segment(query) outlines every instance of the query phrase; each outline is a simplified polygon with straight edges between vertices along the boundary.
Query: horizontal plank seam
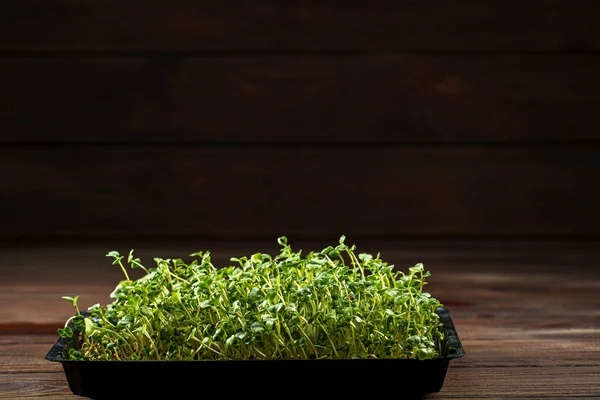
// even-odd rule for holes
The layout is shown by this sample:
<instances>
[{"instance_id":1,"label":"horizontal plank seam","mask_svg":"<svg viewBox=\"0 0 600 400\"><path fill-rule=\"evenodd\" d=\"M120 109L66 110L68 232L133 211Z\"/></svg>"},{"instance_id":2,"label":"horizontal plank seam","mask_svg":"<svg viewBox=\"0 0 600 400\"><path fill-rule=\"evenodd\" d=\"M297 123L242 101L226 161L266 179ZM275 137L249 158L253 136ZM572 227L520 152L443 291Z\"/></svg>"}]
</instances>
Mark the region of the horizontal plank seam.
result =
<instances>
[{"instance_id":1,"label":"horizontal plank seam","mask_svg":"<svg viewBox=\"0 0 600 400\"><path fill-rule=\"evenodd\" d=\"M43 235L29 234L5 236L0 235L2 242L0 248L14 248L14 246L25 246L42 244L47 245L68 243L75 244L95 243L102 240L119 241L130 241L141 242L150 240L159 241L163 244L168 243L177 243L183 241L195 241L246 242L250 243L268 240L273 241L276 233L270 234L254 233L246 235L240 234L224 234L170 235L166 237L160 234L120 234L113 232L106 232L105 234L67 233L41 234ZM352 235L354 241L366 240L373 241L395 241L418 242L423 241L474 242L539 241L558 242L562 241L582 243L587 242L597 242L600 238L600 231L592 233L526 233L494 234L489 233L475 234L429 234L417 233L395 234L377 234L373 233L357 234ZM294 240L311 240L318 241L331 239L331 235L312 233L299 233L293 232Z\"/></svg>"},{"instance_id":2,"label":"horizontal plank seam","mask_svg":"<svg viewBox=\"0 0 600 400\"><path fill-rule=\"evenodd\" d=\"M518 397L514 397L514 395L505 395L504 397L485 395L475 395L469 394L467 398L467 396L458 395L454 395L448 398L457 399L471 400L476 399L516 399L520 400L535 399L556 399L556 397L550 397L547 395L541 395L531 394L523 395L519 392ZM560 399L581 399L586 398L597 399L600 397L597 395L581 395L565 396L561 394Z\"/></svg>"},{"instance_id":3,"label":"horizontal plank seam","mask_svg":"<svg viewBox=\"0 0 600 400\"><path fill-rule=\"evenodd\" d=\"M479 141L439 142L426 141L420 142L415 141L409 142L380 141L376 142L366 141L337 142L331 141L316 142L310 141L295 141L285 142L267 141L261 142L239 141L222 142L214 141L153 141L149 142L123 141L30 141L20 142L10 141L4 142L0 141L0 150L13 150L87 148L91 147L105 149L130 148L158 148L162 149L169 148L176 149L180 148L211 149L291 149L295 150L302 149L310 150L315 149L381 150L398 149L496 149L513 150L517 149L548 150L559 149L563 150L584 148L588 150L600 150L600 138L595 139L582 139L547 141L508 141L504 142L494 141L489 142Z\"/></svg>"},{"instance_id":4,"label":"horizontal plank seam","mask_svg":"<svg viewBox=\"0 0 600 400\"><path fill-rule=\"evenodd\" d=\"M577 368L589 368L600 367L600 364L561 364L557 365L551 364L513 364L509 363L505 364L483 365L471 365L462 363L460 364L456 364L452 365L452 368L463 369L490 369L513 368L539 368L548 369Z\"/></svg>"},{"instance_id":5,"label":"horizontal plank seam","mask_svg":"<svg viewBox=\"0 0 600 400\"><path fill-rule=\"evenodd\" d=\"M600 56L600 49L578 48L546 49L538 49L534 48L524 49L497 48L491 49L455 49L451 50L437 49L397 49L385 50L363 49L285 49L281 48L265 49L236 49L232 48L197 50L179 50L129 49L5 49L0 48L0 58L9 57L79 57L83 58L92 57L107 57L114 58L123 57L182 58L230 58L263 56L267 57L272 56L328 57L333 56L339 57L374 56L380 57L397 56L492 56L496 55L507 56L550 56L563 55L567 56L580 55Z\"/></svg>"},{"instance_id":6,"label":"horizontal plank seam","mask_svg":"<svg viewBox=\"0 0 600 400\"><path fill-rule=\"evenodd\" d=\"M49 332L41 333L32 333L28 332L24 333L18 333L11 332L7 333L0 333L0 337L5 336L11 336L18 335L19 337L28 336L32 336L48 338L50 336L56 336L56 340L60 339L57 332L50 334ZM18 342L19 341L11 342L3 342L2 345L3 347L12 346L26 347L33 346L45 346L49 345L48 339L44 341L40 341L23 343L22 341Z\"/></svg>"},{"instance_id":7,"label":"horizontal plank seam","mask_svg":"<svg viewBox=\"0 0 600 400\"><path fill-rule=\"evenodd\" d=\"M40 324L32 323L17 322L11 323L4 323L0 324L0 336L7 335L13 335L17 334L28 335L28 334L35 335L57 334L57 329L63 327L66 321L58 321L54 323L44 323Z\"/></svg>"},{"instance_id":8,"label":"horizontal plank seam","mask_svg":"<svg viewBox=\"0 0 600 400\"><path fill-rule=\"evenodd\" d=\"M51 374L55 374L60 373L62 376L64 373L62 368L60 368L60 364L56 362L53 363L57 364L60 369L56 371L47 371L36 369L37 370L25 371L16 371L4 370L0 371L0 376L21 375L21 374L32 375L32 374L36 375L45 374L43 375ZM50 363L50 361L47 362Z\"/></svg>"}]
</instances>

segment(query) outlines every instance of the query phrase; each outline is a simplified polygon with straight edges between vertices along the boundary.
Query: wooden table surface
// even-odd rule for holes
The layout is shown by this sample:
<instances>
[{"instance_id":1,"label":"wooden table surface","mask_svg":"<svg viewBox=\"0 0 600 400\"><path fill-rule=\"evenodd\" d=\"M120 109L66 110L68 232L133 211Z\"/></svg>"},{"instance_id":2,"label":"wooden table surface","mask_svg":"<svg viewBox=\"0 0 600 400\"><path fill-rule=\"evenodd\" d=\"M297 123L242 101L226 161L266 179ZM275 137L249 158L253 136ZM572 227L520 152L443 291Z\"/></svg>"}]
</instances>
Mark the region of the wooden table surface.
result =
<instances>
[{"instance_id":1,"label":"wooden table surface","mask_svg":"<svg viewBox=\"0 0 600 400\"><path fill-rule=\"evenodd\" d=\"M600 243L592 241L517 241L425 242L381 241L366 243L360 250L370 252L381 251L382 257L403 270L420 261L432 273L427 290L441 301L450 312L466 353L465 357L451 361L442 392L426 396L427 399L514 398L600 398ZM72 307L59 297L66 295L80 295L80 307L109 301L108 295L121 278L121 272L103 256L111 249L126 251L129 247L113 243L81 243L64 245L4 247L0 254L0 399L33 398L63 399L76 398L69 390L60 364L47 361L43 358L58 337L56 331L72 313ZM186 242L160 246L136 242L136 252L148 266L152 264L152 257L183 257L194 251L211 248L215 265L222 265L230 256L246 254L258 249L247 243L231 243L227 246L204 243L200 248ZM261 247L258 251L271 251Z\"/></svg>"}]
</instances>

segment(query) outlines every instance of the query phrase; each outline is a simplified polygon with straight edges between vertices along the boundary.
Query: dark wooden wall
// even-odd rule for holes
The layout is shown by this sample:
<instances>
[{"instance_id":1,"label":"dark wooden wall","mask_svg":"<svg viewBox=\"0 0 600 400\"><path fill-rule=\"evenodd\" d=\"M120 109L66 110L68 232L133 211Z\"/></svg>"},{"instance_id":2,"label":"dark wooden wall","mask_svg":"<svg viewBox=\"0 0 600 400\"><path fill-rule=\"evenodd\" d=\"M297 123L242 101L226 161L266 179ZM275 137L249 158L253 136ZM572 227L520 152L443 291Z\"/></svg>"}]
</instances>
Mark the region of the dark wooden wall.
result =
<instances>
[{"instance_id":1,"label":"dark wooden wall","mask_svg":"<svg viewBox=\"0 0 600 400\"><path fill-rule=\"evenodd\" d=\"M0 234L2 240L34 240L117 237L174 238L274 238L281 235L321 238L343 234L359 237L452 238L591 237L600 235L600 6L596 0L329 1L233 0L167 2L100 0L12 0L0 6Z\"/></svg>"}]
</instances>

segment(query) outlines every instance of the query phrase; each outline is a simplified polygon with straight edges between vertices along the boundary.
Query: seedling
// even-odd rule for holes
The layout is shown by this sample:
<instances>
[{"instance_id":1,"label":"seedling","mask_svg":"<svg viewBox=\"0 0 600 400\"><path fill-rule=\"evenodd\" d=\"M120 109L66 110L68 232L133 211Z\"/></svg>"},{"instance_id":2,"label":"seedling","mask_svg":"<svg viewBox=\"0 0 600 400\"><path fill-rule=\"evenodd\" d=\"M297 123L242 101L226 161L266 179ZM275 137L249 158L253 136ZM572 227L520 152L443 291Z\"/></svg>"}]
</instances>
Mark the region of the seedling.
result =
<instances>
[{"instance_id":1,"label":"seedling","mask_svg":"<svg viewBox=\"0 0 600 400\"><path fill-rule=\"evenodd\" d=\"M274 255L259 253L231 259L232 265L219 268L212 265L210 251L201 251L190 255L192 260L154 258L156 267L146 268L131 250L126 258L114 250L106 255L123 270L125 279L117 284L110 296L115 300L105 306L98 304L89 307L87 313L81 313L77 305L77 297L62 297L72 302L77 312L58 332L61 337L70 338L76 335L78 345L69 349L65 357L72 360L211 360L410 358L425 360L444 355L442 328L435 310L443 305L424 290L429 274L419 262L405 272L396 269L376 255L356 252L356 245L348 246L343 235L336 245L302 255L302 250L294 252L284 236L279 238L280 252ZM146 275L132 281L125 266L143 269Z\"/></svg>"}]
</instances>

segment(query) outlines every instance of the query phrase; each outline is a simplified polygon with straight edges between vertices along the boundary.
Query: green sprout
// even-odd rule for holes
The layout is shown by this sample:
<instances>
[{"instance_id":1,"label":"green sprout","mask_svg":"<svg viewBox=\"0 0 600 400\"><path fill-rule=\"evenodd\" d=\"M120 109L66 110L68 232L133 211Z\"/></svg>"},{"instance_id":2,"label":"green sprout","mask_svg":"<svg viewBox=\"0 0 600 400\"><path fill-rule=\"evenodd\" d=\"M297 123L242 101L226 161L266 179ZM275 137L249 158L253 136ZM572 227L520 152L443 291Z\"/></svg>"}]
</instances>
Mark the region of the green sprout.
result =
<instances>
[{"instance_id":1,"label":"green sprout","mask_svg":"<svg viewBox=\"0 0 600 400\"><path fill-rule=\"evenodd\" d=\"M423 360L442 356L442 344L444 337L436 310L443 305L424 290L429 273L420 262L403 273L376 255L356 252L356 245L348 246L343 235L336 245L302 255L302 250L295 252L282 235L277 241L281 248L277 255L259 253L230 259L232 265L219 268L213 266L209 250L190 254L191 260L154 258L156 267L146 268L131 250L126 260L129 267L142 269L146 274L135 281L130 279L123 263L124 258L115 250L107 254L123 271L125 279L118 284L110 295L113 301L105 306L94 304L83 316L77 306L77 298L62 297L71 301L78 314L66 322L73 322L74 332L67 325L58 331L61 337L70 338L76 335L78 346L72 346L67 353L68 358L78 360L189 360L410 358Z\"/></svg>"}]
</instances>

